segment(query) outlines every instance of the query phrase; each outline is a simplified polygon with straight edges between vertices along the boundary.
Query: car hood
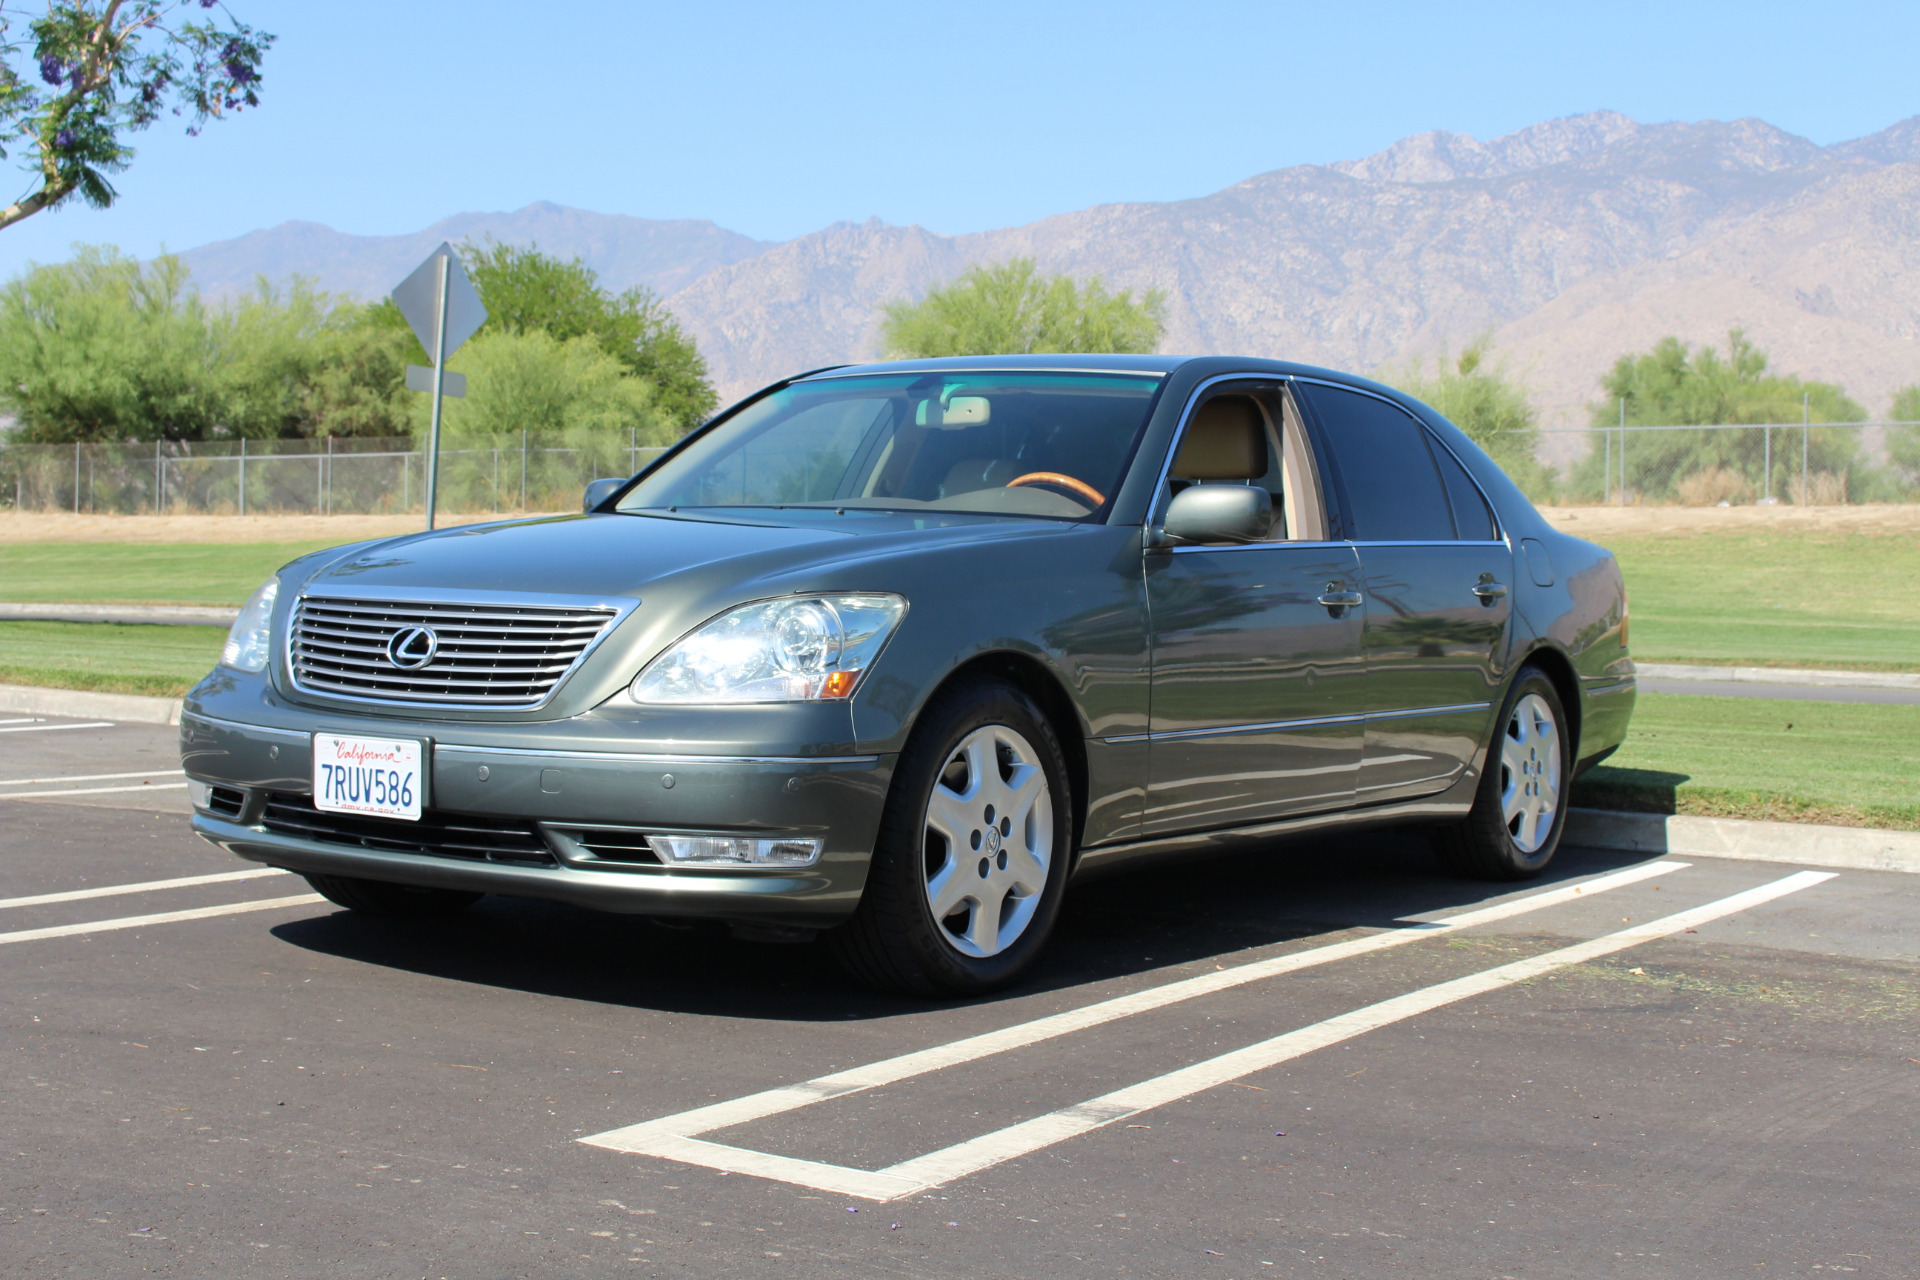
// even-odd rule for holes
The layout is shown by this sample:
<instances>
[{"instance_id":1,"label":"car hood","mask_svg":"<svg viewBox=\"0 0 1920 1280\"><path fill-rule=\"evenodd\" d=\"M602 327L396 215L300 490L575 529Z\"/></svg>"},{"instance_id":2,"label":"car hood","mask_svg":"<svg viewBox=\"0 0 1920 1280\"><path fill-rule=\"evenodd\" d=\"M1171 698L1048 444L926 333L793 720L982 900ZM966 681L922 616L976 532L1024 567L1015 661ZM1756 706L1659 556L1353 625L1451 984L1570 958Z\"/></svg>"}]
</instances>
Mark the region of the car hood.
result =
<instances>
[{"instance_id":1,"label":"car hood","mask_svg":"<svg viewBox=\"0 0 1920 1280\"><path fill-rule=\"evenodd\" d=\"M519 592L607 597L639 596L649 584L721 562L737 561L741 578L879 553L910 543L917 547L1068 530L1074 526L1048 521L948 515L933 519L878 512L850 512L843 516L809 514L793 521L712 519L643 515L581 515L463 527L360 545L300 583L303 589L349 588L355 590L413 589Z\"/></svg>"}]
</instances>

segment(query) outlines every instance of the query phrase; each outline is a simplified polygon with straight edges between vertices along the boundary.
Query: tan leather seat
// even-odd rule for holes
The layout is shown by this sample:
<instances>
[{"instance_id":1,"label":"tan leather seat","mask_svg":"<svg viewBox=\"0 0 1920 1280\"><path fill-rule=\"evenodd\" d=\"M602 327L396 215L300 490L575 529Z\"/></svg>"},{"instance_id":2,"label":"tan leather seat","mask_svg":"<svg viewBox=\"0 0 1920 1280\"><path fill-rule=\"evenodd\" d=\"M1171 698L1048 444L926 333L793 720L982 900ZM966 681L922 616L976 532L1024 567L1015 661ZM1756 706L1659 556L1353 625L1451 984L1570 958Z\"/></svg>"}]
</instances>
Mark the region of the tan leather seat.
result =
<instances>
[{"instance_id":1,"label":"tan leather seat","mask_svg":"<svg viewBox=\"0 0 1920 1280\"><path fill-rule=\"evenodd\" d=\"M1195 481L1233 480L1246 481L1263 477L1268 469L1267 444L1263 415L1253 399L1243 395L1221 395L1203 403L1190 424L1171 472L1174 477Z\"/></svg>"}]
</instances>

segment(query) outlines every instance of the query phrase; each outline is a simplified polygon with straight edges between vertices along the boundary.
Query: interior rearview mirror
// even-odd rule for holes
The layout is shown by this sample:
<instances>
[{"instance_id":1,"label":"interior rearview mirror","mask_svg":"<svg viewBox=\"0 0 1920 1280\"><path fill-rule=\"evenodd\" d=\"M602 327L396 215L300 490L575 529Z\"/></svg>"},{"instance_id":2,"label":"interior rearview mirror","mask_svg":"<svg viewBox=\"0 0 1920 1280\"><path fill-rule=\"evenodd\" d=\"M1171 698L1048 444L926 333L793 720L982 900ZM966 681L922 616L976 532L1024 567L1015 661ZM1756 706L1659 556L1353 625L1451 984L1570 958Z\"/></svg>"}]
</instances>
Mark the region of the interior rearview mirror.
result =
<instances>
[{"instance_id":1,"label":"interior rearview mirror","mask_svg":"<svg viewBox=\"0 0 1920 1280\"><path fill-rule=\"evenodd\" d=\"M1263 487L1241 485L1192 485L1175 496L1169 505L1162 527L1167 541L1193 544L1258 542L1269 537L1273 524L1272 497Z\"/></svg>"},{"instance_id":2,"label":"interior rearview mirror","mask_svg":"<svg viewBox=\"0 0 1920 1280\"><path fill-rule=\"evenodd\" d=\"M600 478L590 481L585 487L583 499L583 511L592 511L626 483L626 478Z\"/></svg>"}]
</instances>

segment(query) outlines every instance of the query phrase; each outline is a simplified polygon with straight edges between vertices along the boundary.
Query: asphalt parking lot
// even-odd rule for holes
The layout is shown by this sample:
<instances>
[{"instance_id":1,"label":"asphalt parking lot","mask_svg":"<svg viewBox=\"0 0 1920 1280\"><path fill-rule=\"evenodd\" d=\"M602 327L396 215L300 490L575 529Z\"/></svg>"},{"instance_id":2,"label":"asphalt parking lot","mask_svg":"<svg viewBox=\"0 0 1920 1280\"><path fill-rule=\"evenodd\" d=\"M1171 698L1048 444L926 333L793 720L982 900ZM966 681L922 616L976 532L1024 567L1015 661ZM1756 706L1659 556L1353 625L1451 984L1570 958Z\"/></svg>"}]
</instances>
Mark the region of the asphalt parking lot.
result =
<instances>
[{"instance_id":1,"label":"asphalt parking lot","mask_svg":"<svg viewBox=\"0 0 1920 1280\"><path fill-rule=\"evenodd\" d=\"M0 957L4 986L4 1272L18 1276L721 1277L1692 1277L1920 1274L1920 876L1564 850L1547 878L1515 888L1441 878L1419 840L1397 833L1278 846L1270 853L1116 876L1076 888L1048 961L1033 984L982 1002L932 1006L854 989L815 947L766 944L535 902L488 898L461 919L422 925L362 921L189 835L171 729L22 718L0 725Z\"/></svg>"}]
</instances>

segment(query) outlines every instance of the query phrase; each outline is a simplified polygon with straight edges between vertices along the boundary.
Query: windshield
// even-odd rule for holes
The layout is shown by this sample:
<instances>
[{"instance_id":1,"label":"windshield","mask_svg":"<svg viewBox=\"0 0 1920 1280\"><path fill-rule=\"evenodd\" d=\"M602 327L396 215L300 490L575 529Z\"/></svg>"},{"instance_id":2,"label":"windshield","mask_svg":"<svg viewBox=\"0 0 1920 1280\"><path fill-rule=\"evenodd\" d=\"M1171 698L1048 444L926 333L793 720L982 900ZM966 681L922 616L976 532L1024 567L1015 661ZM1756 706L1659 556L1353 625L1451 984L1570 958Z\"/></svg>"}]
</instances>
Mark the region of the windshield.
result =
<instances>
[{"instance_id":1,"label":"windshield","mask_svg":"<svg viewBox=\"0 0 1920 1280\"><path fill-rule=\"evenodd\" d=\"M821 378L795 384L749 406L661 464L618 503L618 510L824 507L893 510L931 509L1063 519L1080 519L1102 507L1116 488L1159 384L1160 376L1039 372L954 372Z\"/></svg>"}]
</instances>

